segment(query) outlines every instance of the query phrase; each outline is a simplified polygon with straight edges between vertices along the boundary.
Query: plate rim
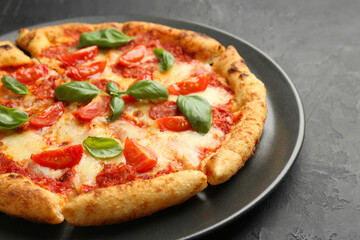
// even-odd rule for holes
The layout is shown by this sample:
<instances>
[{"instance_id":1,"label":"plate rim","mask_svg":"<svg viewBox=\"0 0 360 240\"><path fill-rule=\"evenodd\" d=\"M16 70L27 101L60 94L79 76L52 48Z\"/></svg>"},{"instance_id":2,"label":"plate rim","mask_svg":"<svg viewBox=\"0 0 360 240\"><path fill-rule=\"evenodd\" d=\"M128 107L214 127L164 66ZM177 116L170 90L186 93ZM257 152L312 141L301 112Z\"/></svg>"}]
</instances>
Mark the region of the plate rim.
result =
<instances>
[{"instance_id":1,"label":"plate rim","mask_svg":"<svg viewBox=\"0 0 360 240\"><path fill-rule=\"evenodd\" d=\"M183 23L211 30L228 36L241 42L261 55L278 70L289 86L295 99L296 104L299 117L299 127L297 133L297 137L291 154L289 158L279 174L276 177L259 195L246 205L237 211L220 221L210 226L191 234L180 238L181 239L189 239L203 236L220 228L221 227L234 221L258 205L262 201L267 198L270 193L276 189L294 164L302 148L305 137L305 116L303 104L299 94L294 84L279 64L258 47L244 39L234 34L213 26L198 22L193 22L189 20L185 20L176 18L164 17L160 17L151 15L139 14L124 14L122 13L118 14L109 14L111 15L104 14L84 16L65 18L43 22L22 27L31 29L46 26L50 26L73 22L86 22L86 19L107 18L127 18L144 19L142 20L132 20L135 21L163 22L169 20L180 24ZM3 39L8 35L16 34L19 30L13 30L11 31L0 34L0 38Z\"/></svg>"}]
</instances>

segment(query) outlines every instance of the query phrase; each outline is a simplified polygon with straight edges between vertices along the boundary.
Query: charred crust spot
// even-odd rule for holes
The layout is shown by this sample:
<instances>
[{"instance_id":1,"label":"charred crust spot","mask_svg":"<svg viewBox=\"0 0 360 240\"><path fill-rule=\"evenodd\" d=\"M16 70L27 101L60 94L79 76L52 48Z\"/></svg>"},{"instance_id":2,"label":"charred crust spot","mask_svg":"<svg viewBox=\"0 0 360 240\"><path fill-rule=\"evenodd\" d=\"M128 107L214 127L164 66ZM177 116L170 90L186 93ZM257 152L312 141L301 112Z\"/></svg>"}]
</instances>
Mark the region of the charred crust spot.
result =
<instances>
[{"instance_id":1,"label":"charred crust spot","mask_svg":"<svg viewBox=\"0 0 360 240\"><path fill-rule=\"evenodd\" d=\"M9 50L13 48L8 44L4 44L6 45L2 45L1 44L0 49Z\"/></svg>"},{"instance_id":2,"label":"charred crust spot","mask_svg":"<svg viewBox=\"0 0 360 240\"><path fill-rule=\"evenodd\" d=\"M139 110L135 111L133 113L134 118L135 117L139 117L143 115L143 113Z\"/></svg>"},{"instance_id":3,"label":"charred crust spot","mask_svg":"<svg viewBox=\"0 0 360 240\"><path fill-rule=\"evenodd\" d=\"M241 75L240 73L240 78L244 79L245 78L248 76L247 74L243 73Z\"/></svg>"},{"instance_id":4,"label":"charred crust spot","mask_svg":"<svg viewBox=\"0 0 360 240\"><path fill-rule=\"evenodd\" d=\"M239 70L238 69L237 67L231 67L228 69L228 73L231 74Z\"/></svg>"},{"instance_id":5,"label":"charred crust spot","mask_svg":"<svg viewBox=\"0 0 360 240\"><path fill-rule=\"evenodd\" d=\"M13 179L17 177L17 175L13 174L8 175L8 177L12 179Z\"/></svg>"}]
</instances>

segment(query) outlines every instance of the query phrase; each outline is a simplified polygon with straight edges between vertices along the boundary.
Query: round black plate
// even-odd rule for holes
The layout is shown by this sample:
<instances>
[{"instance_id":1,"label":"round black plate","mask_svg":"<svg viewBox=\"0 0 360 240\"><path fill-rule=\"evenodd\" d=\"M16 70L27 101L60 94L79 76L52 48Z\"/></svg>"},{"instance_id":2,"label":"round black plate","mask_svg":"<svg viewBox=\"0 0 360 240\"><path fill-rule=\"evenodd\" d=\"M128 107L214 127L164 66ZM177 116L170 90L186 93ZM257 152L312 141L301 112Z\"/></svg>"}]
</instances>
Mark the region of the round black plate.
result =
<instances>
[{"instance_id":1,"label":"round black plate","mask_svg":"<svg viewBox=\"0 0 360 240\"><path fill-rule=\"evenodd\" d=\"M234 45L245 60L253 73L265 84L268 94L268 115L262 137L254 155L238 173L227 182L217 186L210 186L193 198L180 205L174 206L149 216L129 222L109 226L95 227L72 227L64 223L54 226L31 223L21 219L13 219L4 214L0 213L0 239L82 239L86 240L93 239L168 239L189 238L203 234L242 215L270 193L284 177L294 162L300 150L304 136L304 115L302 105L298 94L293 84L280 67L262 52L242 39L215 28L183 21L152 17L120 15L122 16L98 16L75 18L51 22L29 27L29 28L61 24L69 22L77 22L96 23L112 21L121 22L134 20L154 22L178 28L187 29L203 33L216 39L224 45ZM19 35L16 31L1 36L0 40L14 40Z\"/></svg>"}]
</instances>

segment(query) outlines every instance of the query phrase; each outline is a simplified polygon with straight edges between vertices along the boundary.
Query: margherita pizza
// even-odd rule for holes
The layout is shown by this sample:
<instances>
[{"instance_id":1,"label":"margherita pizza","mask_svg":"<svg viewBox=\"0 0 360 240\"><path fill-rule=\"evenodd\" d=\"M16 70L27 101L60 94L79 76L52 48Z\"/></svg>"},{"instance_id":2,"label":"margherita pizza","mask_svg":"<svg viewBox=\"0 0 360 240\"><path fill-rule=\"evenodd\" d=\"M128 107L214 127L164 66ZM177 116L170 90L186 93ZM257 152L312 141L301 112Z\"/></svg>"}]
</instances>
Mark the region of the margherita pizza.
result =
<instances>
[{"instance_id":1,"label":"margherita pizza","mask_svg":"<svg viewBox=\"0 0 360 240\"><path fill-rule=\"evenodd\" d=\"M65 219L69 224L82 226L108 224L131 220L183 202L207 187L207 183L220 184L231 178L252 155L259 140L264 126L267 112L265 86L250 71L233 46L226 48L215 40L202 34L146 22L127 22L95 24L74 23L33 29L22 29L16 42L20 48L31 54L31 59L9 41L0 43L0 211L12 216L53 224L61 223Z\"/></svg>"}]
</instances>

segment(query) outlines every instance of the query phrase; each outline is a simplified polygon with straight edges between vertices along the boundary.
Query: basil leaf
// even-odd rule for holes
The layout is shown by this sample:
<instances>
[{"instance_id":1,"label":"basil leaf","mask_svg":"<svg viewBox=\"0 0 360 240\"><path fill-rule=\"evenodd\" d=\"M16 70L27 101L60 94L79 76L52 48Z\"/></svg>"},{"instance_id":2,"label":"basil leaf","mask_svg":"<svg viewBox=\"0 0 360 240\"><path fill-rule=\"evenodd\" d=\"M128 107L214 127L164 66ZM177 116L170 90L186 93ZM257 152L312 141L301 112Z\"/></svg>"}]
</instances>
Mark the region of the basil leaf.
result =
<instances>
[{"instance_id":1,"label":"basil leaf","mask_svg":"<svg viewBox=\"0 0 360 240\"><path fill-rule=\"evenodd\" d=\"M125 106L124 100L120 97L114 96L111 101L110 103L110 107L113 113L113 115L107 118L108 121L112 121L115 120L123 113Z\"/></svg>"},{"instance_id":2,"label":"basil leaf","mask_svg":"<svg viewBox=\"0 0 360 240\"><path fill-rule=\"evenodd\" d=\"M108 47L112 48L121 46L127 43L136 38L137 37L130 37L125 34L124 33L117 30L108 28L109 29L104 29L96 31L81 34L80 39L78 44L78 48L82 48L87 46L96 45L100 47Z\"/></svg>"},{"instance_id":3,"label":"basil leaf","mask_svg":"<svg viewBox=\"0 0 360 240\"><path fill-rule=\"evenodd\" d=\"M119 88L118 88L117 84L111 81L107 83L106 86L106 87L108 91L111 95L115 95L119 92Z\"/></svg>"},{"instance_id":4,"label":"basil leaf","mask_svg":"<svg viewBox=\"0 0 360 240\"><path fill-rule=\"evenodd\" d=\"M167 88L161 84L151 80L140 80L131 85L126 92L136 99L168 99L169 95Z\"/></svg>"},{"instance_id":5,"label":"basil leaf","mask_svg":"<svg viewBox=\"0 0 360 240\"><path fill-rule=\"evenodd\" d=\"M25 123L29 121L31 118L35 116L35 115L29 118L28 114L25 112L18 110L14 108L8 108L0 104L0 130L5 129L13 129L21 126Z\"/></svg>"},{"instance_id":6,"label":"basil leaf","mask_svg":"<svg viewBox=\"0 0 360 240\"><path fill-rule=\"evenodd\" d=\"M155 48L153 51L154 55L159 59L161 64L160 67L160 71L162 72L170 69L174 63L175 61L175 59L172 54L166 51L162 48Z\"/></svg>"},{"instance_id":7,"label":"basil leaf","mask_svg":"<svg viewBox=\"0 0 360 240\"><path fill-rule=\"evenodd\" d=\"M5 87L6 88L9 90L13 91L15 93L22 95L26 95L28 94L28 90L26 86L14 78L9 76L3 76L1 79L1 81Z\"/></svg>"},{"instance_id":8,"label":"basil leaf","mask_svg":"<svg viewBox=\"0 0 360 240\"><path fill-rule=\"evenodd\" d=\"M83 145L86 150L93 156L97 158L109 158L114 157L120 154L123 150L123 149L117 141L111 138L105 137L93 137L89 136L84 140L82 145Z\"/></svg>"},{"instance_id":9,"label":"basil leaf","mask_svg":"<svg viewBox=\"0 0 360 240\"><path fill-rule=\"evenodd\" d=\"M90 102L97 94L101 92L96 86L88 82L82 81L74 81L66 84L60 85L55 89L55 93L56 97L60 100L64 100L83 103Z\"/></svg>"},{"instance_id":10,"label":"basil leaf","mask_svg":"<svg viewBox=\"0 0 360 240\"><path fill-rule=\"evenodd\" d=\"M186 116L189 121L191 125L197 132L206 134L210 129L212 122L212 114L211 107L207 100L201 96L191 95L180 95L177 100L177 104L181 112Z\"/></svg>"}]
</instances>

